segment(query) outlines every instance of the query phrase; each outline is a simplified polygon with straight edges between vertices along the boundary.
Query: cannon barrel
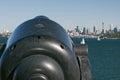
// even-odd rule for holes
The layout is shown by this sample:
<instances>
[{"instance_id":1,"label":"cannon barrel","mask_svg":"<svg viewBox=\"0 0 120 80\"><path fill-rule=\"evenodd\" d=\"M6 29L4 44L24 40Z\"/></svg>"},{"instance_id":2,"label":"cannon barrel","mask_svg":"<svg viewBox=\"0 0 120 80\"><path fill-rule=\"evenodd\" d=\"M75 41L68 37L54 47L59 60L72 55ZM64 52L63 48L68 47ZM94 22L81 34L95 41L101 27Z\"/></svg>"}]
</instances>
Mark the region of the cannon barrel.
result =
<instances>
[{"instance_id":1,"label":"cannon barrel","mask_svg":"<svg viewBox=\"0 0 120 80\"><path fill-rule=\"evenodd\" d=\"M80 61L81 58L79 52L78 47L75 47L72 43L70 38L67 33L63 28L62 26L55 22L44 16L38 16L34 18L23 23L16 28L13 33L8 40L6 44L0 49L2 49L0 54L3 56L1 56L0 65L0 80L80 80L82 76L81 71L82 71L80 67L81 62Z\"/></svg>"}]
</instances>

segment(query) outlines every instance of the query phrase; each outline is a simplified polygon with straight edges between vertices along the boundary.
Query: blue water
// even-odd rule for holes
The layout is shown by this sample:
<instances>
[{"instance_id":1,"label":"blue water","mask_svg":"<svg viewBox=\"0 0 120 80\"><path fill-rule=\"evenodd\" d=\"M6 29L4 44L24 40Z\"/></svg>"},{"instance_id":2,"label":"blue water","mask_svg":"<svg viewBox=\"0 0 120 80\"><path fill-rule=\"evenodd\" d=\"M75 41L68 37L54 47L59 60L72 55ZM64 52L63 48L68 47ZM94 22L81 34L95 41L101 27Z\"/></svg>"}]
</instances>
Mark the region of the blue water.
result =
<instances>
[{"instance_id":1,"label":"blue water","mask_svg":"<svg viewBox=\"0 0 120 80\"><path fill-rule=\"evenodd\" d=\"M114 40L110 39L106 39L99 41L98 41L95 39L85 39L86 42L88 46L88 51L89 51L88 55L90 60L91 65L92 79L93 80L120 80L120 39L116 40L112 39ZM75 43L78 44L80 43L81 39L77 38L74 38ZM5 38L1 40L0 39L0 43L4 43L8 40Z\"/></svg>"},{"instance_id":2,"label":"blue water","mask_svg":"<svg viewBox=\"0 0 120 80\"><path fill-rule=\"evenodd\" d=\"M0 37L0 44L3 44L7 42L8 38L6 37Z\"/></svg>"},{"instance_id":3,"label":"blue water","mask_svg":"<svg viewBox=\"0 0 120 80\"><path fill-rule=\"evenodd\" d=\"M85 39L88 46L89 53L89 57L91 65L92 79L93 80L120 80L120 39L116 40L112 39L106 39L99 41L98 41L95 39ZM77 44L80 43L80 39L76 38L74 40Z\"/></svg>"}]
</instances>

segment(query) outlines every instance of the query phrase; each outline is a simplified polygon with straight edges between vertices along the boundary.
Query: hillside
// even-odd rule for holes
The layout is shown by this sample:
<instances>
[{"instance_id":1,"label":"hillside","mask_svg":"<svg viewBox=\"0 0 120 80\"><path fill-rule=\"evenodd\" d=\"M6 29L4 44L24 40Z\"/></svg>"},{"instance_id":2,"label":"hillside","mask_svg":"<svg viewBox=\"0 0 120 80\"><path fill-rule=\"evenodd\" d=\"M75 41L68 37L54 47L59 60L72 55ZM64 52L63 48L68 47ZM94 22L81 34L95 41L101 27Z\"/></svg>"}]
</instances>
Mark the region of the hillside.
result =
<instances>
[{"instance_id":1,"label":"hillside","mask_svg":"<svg viewBox=\"0 0 120 80\"><path fill-rule=\"evenodd\" d=\"M105 33L103 37L112 38L120 38L120 32L116 33L106 34Z\"/></svg>"}]
</instances>

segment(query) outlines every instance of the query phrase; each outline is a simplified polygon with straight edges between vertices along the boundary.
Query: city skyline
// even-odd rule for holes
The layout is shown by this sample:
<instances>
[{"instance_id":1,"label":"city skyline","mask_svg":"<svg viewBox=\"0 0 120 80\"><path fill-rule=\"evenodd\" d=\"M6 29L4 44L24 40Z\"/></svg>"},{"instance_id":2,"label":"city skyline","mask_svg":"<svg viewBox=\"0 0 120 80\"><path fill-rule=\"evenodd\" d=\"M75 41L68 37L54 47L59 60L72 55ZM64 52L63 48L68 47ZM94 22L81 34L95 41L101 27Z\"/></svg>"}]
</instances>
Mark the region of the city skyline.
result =
<instances>
[{"instance_id":1,"label":"city skyline","mask_svg":"<svg viewBox=\"0 0 120 80\"><path fill-rule=\"evenodd\" d=\"M108 31L114 31L114 29L117 29L117 32L120 32L120 28L116 27L118 26L114 26L111 24L110 23L109 28L105 28L105 26L101 26L103 27L100 29L99 29L95 26L92 27L92 30L90 30L90 29L85 27L77 26L72 29L67 29L67 31L72 30L76 30L74 31L79 32L80 29L80 32L84 32L86 30L87 31L88 29L89 33L95 33L97 30L99 33L103 33L103 34L107 32Z\"/></svg>"},{"instance_id":2,"label":"city skyline","mask_svg":"<svg viewBox=\"0 0 120 80\"><path fill-rule=\"evenodd\" d=\"M120 8L119 10L120 4L120 0L109 0L111 1L105 0L74 0L76 1L71 0L59 1L53 0L49 1L45 0L35 0L37 1L32 0L26 1L22 0L18 1L14 0L9 1L1 0L0 3L0 11L1 9L0 16L0 32L4 30L4 28L10 31L12 31L18 26L25 21L40 15L44 15L51 19L51 20L55 21L61 25L66 29L71 29L76 26L82 26L90 29L91 31L95 25L97 27L95 28L102 29L102 22L104 22L104 25L107 27L105 28L109 28L109 26L111 23L113 27L117 26L120 30L120 18L119 13L120 15Z\"/></svg>"},{"instance_id":3,"label":"city skyline","mask_svg":"<svg viewBox=\"0 0 120 80\"><path fill-rule=\"evenodd\" d=\"M80 26L78 25L73 27L72 30L75 28L78 28L79 26L79 29L83 29L84 28L88 29L91 33L95 32L96 30L102 32L103 29L104 31L113 30L115 28L117 28L120 32L120 26L117 26L116 24L116 26L112 24L110 24L106 26L104 22L102 22L100 27L102 28L97 28L99 27L95 25L91 27L91 30L88 26L88 28L85 26ZM71 29L66 29L69 30Z\"/></svg>"}]
</instances>

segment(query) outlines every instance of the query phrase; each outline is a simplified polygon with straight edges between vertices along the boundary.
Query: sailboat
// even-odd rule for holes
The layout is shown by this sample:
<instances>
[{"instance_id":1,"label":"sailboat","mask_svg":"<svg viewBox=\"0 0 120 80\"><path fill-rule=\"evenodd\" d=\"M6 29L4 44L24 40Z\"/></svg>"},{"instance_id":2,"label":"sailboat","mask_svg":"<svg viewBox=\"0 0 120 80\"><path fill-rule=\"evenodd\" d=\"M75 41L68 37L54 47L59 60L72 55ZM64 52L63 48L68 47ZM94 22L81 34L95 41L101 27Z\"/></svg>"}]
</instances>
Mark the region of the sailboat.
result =
<instances>
[{"instance_id":1,"label":"sailboat","mask_svg":"<svg viewBox=\"0 0 120 80\"><path fill-rule=\"evenodd\" d=\"M99 36L98 35L97 39L99 42L101 40Z\"/></svg>"},{"instance_id":2,"label":"sailboat","mask_svg":"<svg viewBox=\"0 0 120 80\"><path fill-rule=\"evenodd\" d=\"M81 44L85 44L85 40L86 39L82 38Z\"/></svg>"}]
</instances>

